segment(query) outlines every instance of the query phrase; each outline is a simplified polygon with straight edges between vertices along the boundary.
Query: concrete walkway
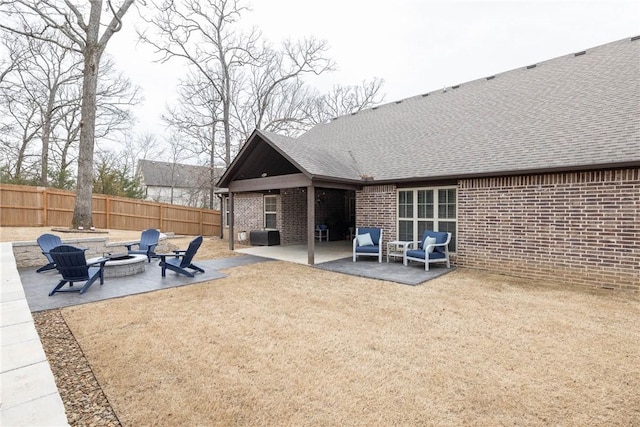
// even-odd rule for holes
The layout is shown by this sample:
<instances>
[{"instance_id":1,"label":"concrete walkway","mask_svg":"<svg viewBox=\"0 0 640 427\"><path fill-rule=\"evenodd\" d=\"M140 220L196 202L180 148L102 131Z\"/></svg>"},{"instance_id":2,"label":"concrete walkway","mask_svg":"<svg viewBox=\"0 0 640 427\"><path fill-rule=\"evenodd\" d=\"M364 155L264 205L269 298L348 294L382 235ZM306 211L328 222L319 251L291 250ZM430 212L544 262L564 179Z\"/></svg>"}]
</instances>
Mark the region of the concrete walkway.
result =
<instances>
[{"instance_id":1,"label":"concrete walkway","mask_svg":"<svg viewBox=\"0 0 640 427\"><path fill-rule=\"evenodd\" d=\"M1 342L0 375L0 426L67 426L68 422L62 400L60 396L51 370L35 327L16 266L11 243L0 243L0 307L1 315L0 336Z\"/></svg>"}]
</instances>

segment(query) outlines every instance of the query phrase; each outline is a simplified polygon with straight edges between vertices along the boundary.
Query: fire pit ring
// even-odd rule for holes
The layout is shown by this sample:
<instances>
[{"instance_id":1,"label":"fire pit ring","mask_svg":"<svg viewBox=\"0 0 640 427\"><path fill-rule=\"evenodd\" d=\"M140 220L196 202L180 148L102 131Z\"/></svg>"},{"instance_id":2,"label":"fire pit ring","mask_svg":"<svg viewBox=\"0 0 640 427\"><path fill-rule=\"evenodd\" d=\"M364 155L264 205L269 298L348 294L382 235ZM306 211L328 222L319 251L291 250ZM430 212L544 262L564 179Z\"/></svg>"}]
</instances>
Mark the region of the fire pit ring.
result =
<instances>
[{"instance_id":1,"label":"fire pit ring","mask_svg":"<svg viewBox=\"0 0 640 427\"><path fill-rule=\"evenodd\" d=\"M106 254L105 257L110 259L105 264L104 273L104 277L108 278L128 276L138 274L144 272L147 261L147 257L144 255L131 254L133 255L123 254ZM94 262L103 257L96 257L87 260L88 263Z\"/></svg>"}]
</instances>

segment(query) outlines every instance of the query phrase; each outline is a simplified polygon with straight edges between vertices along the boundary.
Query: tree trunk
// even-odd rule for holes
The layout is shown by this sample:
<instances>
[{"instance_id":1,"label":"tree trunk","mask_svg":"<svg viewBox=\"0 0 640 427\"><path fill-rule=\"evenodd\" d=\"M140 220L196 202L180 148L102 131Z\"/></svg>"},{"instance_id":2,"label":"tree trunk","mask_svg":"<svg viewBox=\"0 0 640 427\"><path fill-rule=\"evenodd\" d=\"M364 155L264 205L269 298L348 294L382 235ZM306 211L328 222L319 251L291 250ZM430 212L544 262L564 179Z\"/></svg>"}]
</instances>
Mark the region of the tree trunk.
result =
<instances>
[{"instance_id":1,"label":"tree trunk","mask_svg":"<svg viewBox=\"0 0 640 427\"><path fill-rule=\"evenodd\" d=\"M212 117L212 121L211 142L209 163L210 167L210 179L209 202L209 208L214 210L215 183L216 185L215 168L215 143L216 127L217 123L214 116Z\"/></svg>"},{"instance_id":2,"label":"tree trunk","mask_svg":"<svg viewBox=\"0 0 640 427\"><path fill-rule=\"evenodd\" d=\"M92 215L93 169L93 163L95 128L95 119L96 113L95 109L98 78L98 71L100 56L100 51L96 45L90 46L88 44L84 53L85 67L83 73L83 89L81 113L82 120L81 125L78 164L76 199L72 224L73 228L83 227L87 229L93 226Z\"/></svg>"},{"instance_id":3,"label":"tree trunk","mask_svg":"<svg viewBox=\"0 0 640 427\"><path fill-rule=\"evenodd\" d=\"M40 184L45 187L48 186L48 172L49 150L54 107L57 90L57 84L55 84L49 93L49 98L43 116L42 134L41 171Z\"/></svg>"}]
</instances>

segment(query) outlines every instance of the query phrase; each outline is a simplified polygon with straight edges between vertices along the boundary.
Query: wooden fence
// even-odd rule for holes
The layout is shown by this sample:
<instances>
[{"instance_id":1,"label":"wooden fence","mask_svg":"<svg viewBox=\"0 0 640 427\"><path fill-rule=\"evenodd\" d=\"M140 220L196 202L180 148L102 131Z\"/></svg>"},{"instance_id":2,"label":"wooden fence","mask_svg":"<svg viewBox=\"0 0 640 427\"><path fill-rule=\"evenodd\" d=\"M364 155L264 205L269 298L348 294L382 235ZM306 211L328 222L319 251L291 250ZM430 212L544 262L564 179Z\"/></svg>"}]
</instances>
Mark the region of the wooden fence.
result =
<instances>
[{"instance_id":1,"label":"wooden fence","mask_svg":"<svg viewBox=\"0 0 640 427\"><path fill-rule=\"evenodd\" d=\"M92 201L93 224L98 229L142 230L148 228L156 228L164 232L188 235L219 236L221 229L221 220L220 211L167 204L98 194L94 194ZM0 184L0 226L38 226L69 227L72 222L75 203L75 192L50 188Z\"/></svg>"}]
</instances>

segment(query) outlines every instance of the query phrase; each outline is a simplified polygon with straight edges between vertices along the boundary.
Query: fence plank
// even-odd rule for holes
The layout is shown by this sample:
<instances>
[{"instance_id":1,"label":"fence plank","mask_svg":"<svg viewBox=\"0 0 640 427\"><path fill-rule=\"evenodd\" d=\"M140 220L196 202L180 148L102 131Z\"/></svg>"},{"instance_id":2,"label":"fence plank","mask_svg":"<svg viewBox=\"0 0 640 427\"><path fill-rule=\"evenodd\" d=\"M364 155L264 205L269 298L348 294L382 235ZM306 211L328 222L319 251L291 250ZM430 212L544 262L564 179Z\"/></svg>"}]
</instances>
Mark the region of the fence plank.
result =
<instances>
[{"instance_id":1,"label":"fence plank","mask_svg":"<svg viewBox=\"0 0 640 427\"><path fill-rule=\"evenodd\" d=\"M173 232L177 234L215 236L220 235L221 225L220 211L200 208L195 208L136 199L94 194L92 201L93 219L95 228L107 228L127 230L141 230L147 228L157 228L164 232ZM75 192L50 188L0 184L0 226L56 226L61 227L70 226L73 216L73 208L75 204ZM207 215L207 221L203 218Z\"/></svg>"}]
</instances>

